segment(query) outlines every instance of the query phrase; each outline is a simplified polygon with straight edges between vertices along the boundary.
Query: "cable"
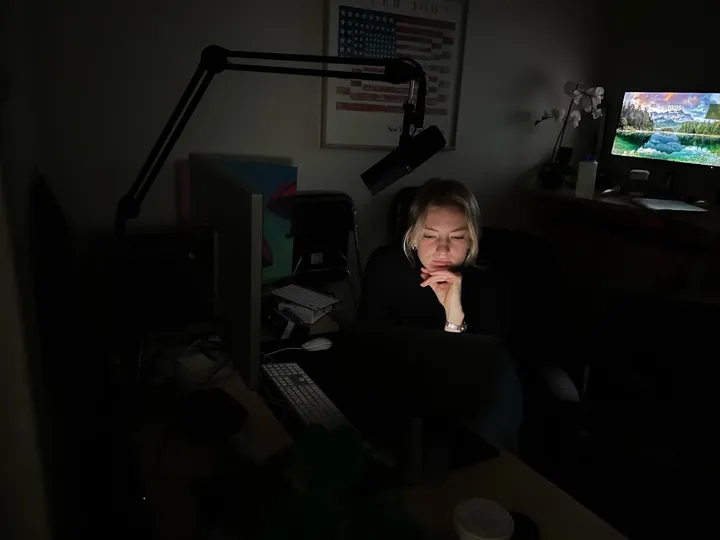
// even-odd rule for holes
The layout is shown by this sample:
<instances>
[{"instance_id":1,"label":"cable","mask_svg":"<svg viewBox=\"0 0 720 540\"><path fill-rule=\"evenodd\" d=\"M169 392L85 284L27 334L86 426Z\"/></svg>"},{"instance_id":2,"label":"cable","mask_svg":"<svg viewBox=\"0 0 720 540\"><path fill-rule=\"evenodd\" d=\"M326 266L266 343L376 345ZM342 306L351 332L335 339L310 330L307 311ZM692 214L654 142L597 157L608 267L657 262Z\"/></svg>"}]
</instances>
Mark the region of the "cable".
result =
<instances>
[{"instance_id":1,"label":"cable","mask_svg":"<svg viewBox=\"0 0 720 540\"><path fill-rule=\"evenodd\" d=\"M359 307L356 296L352 280L352 276L350 272L348 271L347 277L346 279L349 287L355 313L357 313Z\"/></svg>"},{"instance_id":2,"label":"cable","mask_svg":"<svg viewBox=\"0 0 720 540\"><path fill-rule=\"evenodd\" d=\"M188 346L180 358L187 356L190 351L195 347L204 343L207 342L207 346L200 347L200 352L218 364L218 366L206 380L199 384L201 385L210 383L215 377L228 363L229 359L218 362L216 358L211 354L210 354L208 349L213 349L217 350L219 344L212 339L212 335L210 339L197 339ZM173 365L175 373L177 377L177 366L174 364L177 358L173 360Z\"/></svg>"},{"instance_id":3,"label":"cable","mask_svg":"<svg viewBox=\"0 0 720 540\"><path fill-rule=\"evenodd\" d=\"M220 364L207 379L204 383L208 383L211 382L216 375L229 363L229 359L224 360L226 361L218 362Z\"/></svg>"},{"instance_id":4,"label":"cable","mask_svg":"<svg viewBox=\"0 0 720 540\"><path fill-rule=\"evenodd\" d=\"M285 351L292 350L302 350L302 347L287 347L268 353L260 352L266 359L266 365L274 361L271 357L271 355ZM286 404L276 401L261 395L260 398L283 409L283 418L282 423L285 423L287 413L289 409ZM264 390L264 394L268 395L270 394L270 390L266 382L263 378L263 370L260 368L260 383Z\"/></svg>"},{"instance_id":5,"label":"cable","mask_svg":"<svg viewBox=\"0 0 720 540\"><path fill-rule=\"evenodd\" d=\"M267 383L263 378L263 371L261 368L260 373L260 385L265 395L261 395L258 391L258 396L265 401L278 407L282 409L283 413L283 418L281 422L282 424L286 424L285 423L289 409L287 404L277 401L273 400L266 396L270 394L270 389L267 384Z\"/></svg>"},{"instance_id":6,"label":"cable","mask_svg":"<svg viewBox=\"0 0 720 540\"><path fill-rule=\"evenodd\" d=\"M285 351L292 350L303 350L302 347L287 347L268 353L261 353L264 357L269 359L272 355Z\"/></svg>"},{"instance_id":7,"label":"cable","mask_svg":"<svg viewBox=\"0 0 720 540\"><path fill-rule=\"evenodd\" d=\"M286 347L269 353L265 353L266 356L271 356L277 353L278 353L289 350L303 350L302 347Z\"/></svg>"},{"instance_id":8,"label":"cable","mask_svg":"<svg viewBox=\"0 0 720 540\"><path fill-rule=\"evenodd\" d=\"M142 360L144 348L144 344L145 340L144 338L145 337L141 338L141 342L138 357L136 375L136 384L138 384L140 379L140 374L142 366Z\"/></svg>"},{"instance_id":9,"label":"cable","mask_svg":"<svg viewBox=\"0 0 720 540\"><path fill-rule=\"evenodd\" d=\"M295 276L296 273L299 268L303 258L304 257L300 256L298 261L292 273L292 276Z\"/></svg>"},{"instance_id":10,"label":"cable","mask_svg":"<svg viewBox=\"0 0 720 540\"><path fill-rule=\"evenodd\" d=\"M170 359L173 370L173 381L176 382L178 381L178 376L177 363L176 365L177 360L178 359L171 355Z\"/></svg>"},{"instance_id":11,"label":"cable","mask_svg":"<svg viewBox=\"0 0 720 540\"><path fill-rule=\"evenodd\" d=\"M202 339L197 339L188 346L182 356L184 356L188 354L192 348L206 340Z\"/></svg>"},{"instance_id":12,"label":"cable","mask_svg":"<svg viewBox=\"0 0 720 540\"><path fill-rule=\"evenodd\" d=\"M284 412L287 412L289 410L287 405L279 401L274 400L264 396L260 396L263 400L275 405L283 409Z\"/></svg>"}]
</instances>

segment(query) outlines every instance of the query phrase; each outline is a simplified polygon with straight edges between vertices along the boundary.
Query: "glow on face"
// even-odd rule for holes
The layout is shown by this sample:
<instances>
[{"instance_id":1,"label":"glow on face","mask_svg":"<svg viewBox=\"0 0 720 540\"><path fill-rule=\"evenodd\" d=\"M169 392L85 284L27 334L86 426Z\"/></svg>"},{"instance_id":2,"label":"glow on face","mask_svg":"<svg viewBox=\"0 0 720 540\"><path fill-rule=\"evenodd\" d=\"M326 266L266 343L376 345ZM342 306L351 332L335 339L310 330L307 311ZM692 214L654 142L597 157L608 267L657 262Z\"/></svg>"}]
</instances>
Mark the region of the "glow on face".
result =
<instances>
[{"instance_id":1,"label":"glow on face","mask_svg":"<svg viewBox=\"0 0 720 540\"><path fill-rule=\"evenodd\" d=\"M470 244L467 215L459 208L450 206L429 209L425 217L422 230L417 243L418 256L423 266L431 271L447 267L460 266L465 260Z\"/></svg>"}]
</instances>

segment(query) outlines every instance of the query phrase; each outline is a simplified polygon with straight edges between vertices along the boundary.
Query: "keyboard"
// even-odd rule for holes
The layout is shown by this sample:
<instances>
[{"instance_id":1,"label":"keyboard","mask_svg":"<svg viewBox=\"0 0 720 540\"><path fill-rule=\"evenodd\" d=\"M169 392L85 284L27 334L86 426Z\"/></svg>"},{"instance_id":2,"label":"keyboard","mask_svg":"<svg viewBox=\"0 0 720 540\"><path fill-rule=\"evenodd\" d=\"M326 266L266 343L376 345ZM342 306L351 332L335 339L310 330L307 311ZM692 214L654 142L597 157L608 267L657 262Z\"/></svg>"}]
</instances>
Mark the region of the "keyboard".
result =
<instances>
[{"instance_id":1,"label":"keyboard","mask_svg":"<svg viewBox=\"0 0 720 540\"><path fill-rule=\"evenodd\" d=\"M274 290L270 293L285 300L310 309L313 311L318 311L323 310L335 304L338 300L330 296L318 293L314 291L292 284Z\"/></svg>"},{"instance_id":2,"label":"keyboard","mask_svg":"<svg viewBox=\"0 0 720 540\"><path fill-rule=\"evenodd\" d=\"M707 209L690 204L683 201L675 200L656 199L648 198L632 198L632 202L636 205L653 210L666 211L706 212L707 212Z\"/></svg>"},{"instance_id":3,"label":"keyboard","mask_svg":"<svg viewBox=\"0 0 720 540\"><path fill-rule=\"evenodd\" d=\"M312 380L297 363L276 363L262 366L263 373L268 377L272 384L282 395L305 425L317 423L329 429L351 424L333 403Z\"/></svg>"}]
</instances>

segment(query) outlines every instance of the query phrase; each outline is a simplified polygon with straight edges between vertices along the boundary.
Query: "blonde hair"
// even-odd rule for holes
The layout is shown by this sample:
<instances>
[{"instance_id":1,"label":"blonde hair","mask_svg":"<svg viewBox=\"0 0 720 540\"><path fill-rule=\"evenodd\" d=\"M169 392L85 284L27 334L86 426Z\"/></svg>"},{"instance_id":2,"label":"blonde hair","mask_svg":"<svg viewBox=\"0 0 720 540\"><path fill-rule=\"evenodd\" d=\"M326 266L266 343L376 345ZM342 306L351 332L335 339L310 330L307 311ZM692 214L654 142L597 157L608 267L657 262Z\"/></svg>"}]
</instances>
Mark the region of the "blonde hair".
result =
<instances>
[{"instance_id":1,"label":"blonde hair","mask_svg":"<svg viewBox=\"0 0 720 540\"><path fill-rule=\"evenodd\" d=\"M409 225L402 241L403 251L410 262L414 263L413 246L416 246L424 227L424 222L428 211L435 208L454 207L463 211L467 217L468 225L469 248L463 265L474 264L477 257L481 228L481 218L479 206L475 197L469 189L458 181L434 178L427 181L418 191L409 210Z\"/></svg>"}]
</instances>

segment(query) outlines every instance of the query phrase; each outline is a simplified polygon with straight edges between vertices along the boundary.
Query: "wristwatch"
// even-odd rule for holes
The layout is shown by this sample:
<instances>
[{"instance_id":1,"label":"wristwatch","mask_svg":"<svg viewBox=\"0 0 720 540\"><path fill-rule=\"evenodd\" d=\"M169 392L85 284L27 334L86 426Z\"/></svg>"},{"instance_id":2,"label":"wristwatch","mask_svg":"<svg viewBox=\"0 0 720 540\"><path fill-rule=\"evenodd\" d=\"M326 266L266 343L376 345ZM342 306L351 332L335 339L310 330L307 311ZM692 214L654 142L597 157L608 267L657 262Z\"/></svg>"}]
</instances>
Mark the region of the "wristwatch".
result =
<instances>
[{"instance_id":1,"label":"wristwatch","mask_svg":"<svg viewBox=\"0 0 720 540\"><path fill-rule=\"evenodd\" d=\"M460 325L455 324L446 320L444 330L459 333L465 332L467 328L467 324L463 321L464 322Z\"/></svg>"}]
</instances>

